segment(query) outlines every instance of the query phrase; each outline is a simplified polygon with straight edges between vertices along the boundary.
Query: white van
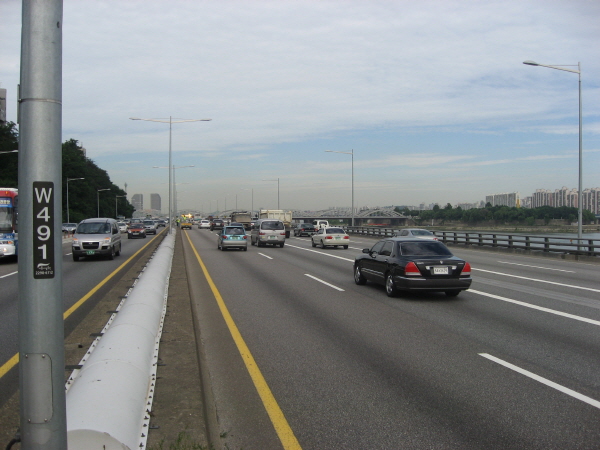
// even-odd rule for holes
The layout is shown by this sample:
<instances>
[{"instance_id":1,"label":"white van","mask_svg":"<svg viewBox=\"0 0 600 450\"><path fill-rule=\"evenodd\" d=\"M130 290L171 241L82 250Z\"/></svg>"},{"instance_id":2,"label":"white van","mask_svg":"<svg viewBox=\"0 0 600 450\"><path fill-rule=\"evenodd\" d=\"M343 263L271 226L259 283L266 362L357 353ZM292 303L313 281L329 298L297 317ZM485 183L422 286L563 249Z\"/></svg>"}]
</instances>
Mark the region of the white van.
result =
<instances>
[{"instance_id":1,"label":"white van","mask_svg":"<svg viewBox=\"0 0 600 450\"><path fill-rule=\"evenodd\" d=\"M317 219L318 220L313 220L312 225L318 230L320 229L329 227L329 223L327 220Z\"/></svg>"},{"instance_id":2,"label":"white van","mask_svg":"<svg viewBox=\"0 0 600 450\"><path fill-rule=\"evenodd\" d=\"M78 261L80 257L97 256L106 256L111 260L120 255L122 245L120 232L116 220L109 218L92 218L81 221L76 228L72 243L72 257L74 261Z\"/></svg>"},{"instance_id":3,"label":"white van","mask_svg":"<svg viewBox=\"0 0 600 450\"><path fill-rule=\"evenodd\" d=\"M260 219L253 224L251 231L251 245L263 246L268 244L273 245L278 245L283 248L286 236L285 224L282 221L273 219Z\"/></svg>"}]
</instances>

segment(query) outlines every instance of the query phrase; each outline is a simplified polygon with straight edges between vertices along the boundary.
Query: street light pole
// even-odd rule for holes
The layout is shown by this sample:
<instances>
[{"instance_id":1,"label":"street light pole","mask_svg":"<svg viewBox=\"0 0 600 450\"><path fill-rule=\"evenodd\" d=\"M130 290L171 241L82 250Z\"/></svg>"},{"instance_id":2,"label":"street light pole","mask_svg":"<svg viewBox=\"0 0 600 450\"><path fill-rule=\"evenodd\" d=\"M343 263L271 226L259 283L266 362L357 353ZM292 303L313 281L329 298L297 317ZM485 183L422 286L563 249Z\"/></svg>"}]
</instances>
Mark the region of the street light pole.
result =
<instances>
[{"instance_id":1,"label":"street light pole","mask_svg":"<svg viewBox=\"0 0 600 450\"><path fill-rule=\"evenodd\" d=\"M272 181L272 182L276 181L277 183L278 201L277 205L277 209L280 209L280 178L276 178L278 179L264 179L261 181Z\"/></svg>"},{"instance_id":2,"label":"street light pole","mask_svg":"<svg viewBox=\"0 0 600 450\"><path fill-rule=\"evenodd\" d=\"M337 151L326 150L325 152L331 152L336 153L347 154L351 155L351 195L352 198L351 203L352 201L351 210L351 226L354 227L355 218L354 199L354 165L353 150L352 148L351 152L347 152Z\"/></svg>"},{"instance_id":3,"label":"street light pole","mask_svg":"<svg viewBox=\"0 0 600 450\"><path fill-rule=\"evenodd\" d=\"M103 189L97 189L97 215L98 219L100 217L99 210L99 192L102 191L106 191L110 190L109 188L105 188Z\"/></svg>"},{"instance_id":4,"label":"street light pole","mask_svg":"<svg viewBox=\"0 0 600 450\"><path fill-rule=\"evenodd\" d=\"M117 199L120 198L127 197L124 195L119 195L115 196L115 218L116 220L118 216L117 203Z\"/></svg>"},{"instance_id":5,"label":"street light pole","mask_svg":"<svg viewBox=\"0 0 600 450\"><path fill-rule=\"evenodd\" d=\"M154 122L165 123L169 123L169 234L171 234L172 230L173 215L172 204L173 193L172 192L172 123L182 123L204 121L210 121L213 119L173 119L171 115L168 120L166 119L151 119L137 118L131 117L130 120L140 120Z\"/></svg>"},{"instance_id":6,"label":"street light pole","mask_svg":"<svg viewBox=\"0 0 600 450\"><path fill-rule=\"evenodd\" d=\"M70 223L69 202L69 181L78 180L82 180L86 178L68 178L66 179L67 189L66 201L67 205L67 223Z\"/></svg>"},{"instance_id":7,"label":"street light pole","mask_svg":"<svg viewBox=\"0 0 600 450\"><path fill-rule=\"evenodd\" d=\"M582 234L583 197L582 182L582 105L581 82L581 65L579 61L577 65L548 65L540 64L530 60L528 60L523 62L523 64L544 67L578 74L579 84L578 82L579 94L579 163L578 186L578 245L581 244ZM569 69L566 67L576 67L579 69Z\"/></svg>"}]
</instances>

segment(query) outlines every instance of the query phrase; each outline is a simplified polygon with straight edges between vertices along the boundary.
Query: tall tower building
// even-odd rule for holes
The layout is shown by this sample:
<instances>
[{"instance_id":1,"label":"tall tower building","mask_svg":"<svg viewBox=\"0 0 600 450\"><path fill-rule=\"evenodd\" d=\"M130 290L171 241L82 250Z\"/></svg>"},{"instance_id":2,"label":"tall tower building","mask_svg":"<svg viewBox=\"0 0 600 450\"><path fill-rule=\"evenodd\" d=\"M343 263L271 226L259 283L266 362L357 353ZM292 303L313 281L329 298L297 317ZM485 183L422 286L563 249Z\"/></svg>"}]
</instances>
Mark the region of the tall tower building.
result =
<instances>
[{"instance_id":1,"label":"tall tower building","mask_svg":"<svg viewBox=\"0 0 600 450\"><path fill-rule=\"evenodd\" d=\"M161 210L161 199L160 195L156 193L153 193L149 196L151 196L151 209L160 212Z\"/></svg>"},{"instance_id":2,"label":"tall tower building","mask_svg":"<svg viewBox=\"0 0 600 450\"><path fill-rule=\"evenodd\" d=\"M133 206L136 211L140 211L143 210L143 194L134 194L132 197L131 202Z\"/></svg>"}]
</instances>

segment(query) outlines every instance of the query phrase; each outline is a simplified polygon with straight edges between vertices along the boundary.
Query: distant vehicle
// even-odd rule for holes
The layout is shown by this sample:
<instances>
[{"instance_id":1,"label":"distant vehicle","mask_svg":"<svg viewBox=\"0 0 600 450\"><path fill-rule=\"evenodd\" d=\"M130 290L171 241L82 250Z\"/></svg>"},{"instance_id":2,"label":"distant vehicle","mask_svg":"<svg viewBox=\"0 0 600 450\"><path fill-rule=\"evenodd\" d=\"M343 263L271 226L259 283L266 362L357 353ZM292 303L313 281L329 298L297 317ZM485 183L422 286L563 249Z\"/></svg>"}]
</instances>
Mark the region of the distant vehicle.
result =
<instances>
[{"instance_id":1,"label":"distant vehicle","mask_svg":"<svg viewBox=\"0 0 600 450\"><path fill-rule=\"evenodd\" d=\"M127 234L128 232L128 239L137 238L146 238L146 230L143 224L144 223L131 223L128 227Z\"/></svg>"},{"instance_id":2,"label":"distant vehicle","mask_svg":"<svg viewBox=\"0 0 600 450\"><path fill-rule=\"evenodd\" d=\"M245 230L242 224L238 225L233 225L225 226L219 234L218 237L217 248L223 251L230 248L238 248L242 250L247 251L248 238Z\"/></svg>"},{"instance_id":3,"label":"distant vehicle","mask_svg":"<svg viewBox=\"0 0 600 450\"><path fill-rule=\"evenodd\" d=\"M319 229L316 233L311 236L312 246L313 248L320 244L324 250L327 246L335 247L340 246L344 248L344 249L348 249L350 240L349 241L349 237L343 229L338 227L328 227Z\"/></svg>"},{"instance_id":4,"label":"distant vehicle","mask_svg":"<svg viewBox=\"0 0 600 450\"><path fill-rule=\"evenodd\" d=\"M326 220L320 219L316 219L318 220L313 220L312 224L317 230L322 228L329 227L329 222Z\"/></svg>"},{"instance_id":5,"label":"distant vehicle","mask_svg":"<svg viewBox=\"0 0 600 450\"><path fill-rule=\"evenodd\" d=\"M461 291L469 288L471 284L471 267L469 263L453 255L447 247L439 241L427 240L415 238L401 238L397 237L384 239L378 242L370 249L363 249L363 253L355 258L354 267L354 279L356 284L363 285L368 281L385 286L386 294L391 297L395 296L402 291L443 291L448 296L457 296Z\"/></svg>"},{"instance_id":6,"label":"distant vehicle","mask_svg":"<svg viewBox=\"0 0 600 450\"><path fill-rule=\"evenodd\" d=\"M407 229L403 229L396 232L394 234L395 237L409 237L414 238L434 240L439 240L431 231L424 229L409 228Z\"/></svg>"},{"instance_id":7,"label":"distant vehicle","mask_svg":"<svg viewBox=\"0 0 600 450\"><path fill-rule=\"evenodd\" d=\"M244 229L249 230L251 229L251 224L252 220L251 215L249 212L241 212L237 211L239 212L233 212L231 215L231 223L239 223L243 224L244 228Z\"/></svg>"},{"instance_id":8,"label":"distant vehicle","mask_svg":"<svg viewBox=\"0 0 600 450\"><path fill-rule=\"evenodd\" d=\"M286 235L285 227L282 221L269 219L259 219L253 226L251 232L251 245L263 246L268 244L273 245L279 245L280 247L284 247Z\"/></svg>"},{"instance_id":9,"label":"distant vehicle","mask_svg":"<svg viewBox=\"0 0 600 450\"><path fill-rule=\"evenodd\" d=\"M157 232L157 228L156 224L154 220L149 219L143 221L143 224L146 231L146 234L154 234L154 236Z\"/></svg>"},{"instance_id":10,"label":"distant vehicle","mask_svg":"<svg viewBox=\"0 0 600 450\"><path fill-rule=\"evenodd\" d=\"M278 210L259 210L259 219L271 219L280 220L284 225L286 233L284 237L289 238L291 233L292 215L292 211Z\"/></svg>"},{"instance_id":11,"label":"distant vehicle","mask_svg":"<svg viewBox=\"0 0 600 450\"><path fill-rule=\"evenodd\" d=\"M192 229L192 219L190 218L185 217L181 219L180 223L180 227L182 230L185 229Z\"/></svg>"},{"instance_id":12,"label":"distant vehicle","mask_svg":"<svg viewBox=\"0 0 600 450\"><path fill-rule=\"evenodd\" d=\"M70 234L74 232L77 226L77 224L75 223L63 223L62 226L62 232L66 232Z\"/></svg>"},{"instance_id":13,"label":"distant vehicle","mask_svg":"<svg viewBox=\"0 0 600 450\"><path fill-rule=\"evenodd\" d=\"M120 232L115 219L107 218L92 218L81 221L78 225L73 237L72 246L72 257L74 261L78 261L80 257L97 256L107 256L111 260L120 255L122 245Z\"/></svg>"},{"instance_id":14,"label":"distant vehicle","mask_svg":"<svg viewBox=\"0 0 600 450\"><path fill-rule=\"evenodd\" d=\"M210 230L212 231L216 229L222 229L225 225L224 220L216 218L212 220L210 226Z\"/></svg>"},{"instance_id":15,"label":"distant vehicle","mask_svg":"<svg viewBox=\"0 0 600 450\"><path fill-rule=\"evenodd\" d=\"M0 258L9 257L18 257L18 190L14 188L0 188Z\"/></svg>"},{"instance_id":16,"label":"distant vehicle","mask_svg":"<svg viewBox=\"0 0 600 450\"><path fill-rule=\"evenodd\" d=\"M198 223L198 228L201 229L210 229L211 223L209 220L203 219Z\"/></svg>"},{"instance_id":17,"label":"distant vehicle","mask_svg":"<svg viewBox=\"0 0 600 450\"><path fill-rule=\"evenodd\" d=\"M166 221L161 219L157 221L157 228L160 227L166 227L167 222Z\"/></svg>"},{"instance_id":18,"label":"distant vehicle","mask_svg":"<svg viewBox=\"0 0 600 450\"><path fill-rule=\"evenodd\" d=\"M298 223L293 229L294 236L312 236L317 231L316 229L312 224L308 223Z\"/></svg>"},{"instance_id":19,"label":"distant vehicle","mask_svg":"<svg viewBox=\"0 0 600 450\"><path fill-rule=\"evenodd\" d=\"M126 233L127 231L128 226L127 225L125 222L118 222L118 227L120 232L122 233Z\"/></svg>"}]
</instances>

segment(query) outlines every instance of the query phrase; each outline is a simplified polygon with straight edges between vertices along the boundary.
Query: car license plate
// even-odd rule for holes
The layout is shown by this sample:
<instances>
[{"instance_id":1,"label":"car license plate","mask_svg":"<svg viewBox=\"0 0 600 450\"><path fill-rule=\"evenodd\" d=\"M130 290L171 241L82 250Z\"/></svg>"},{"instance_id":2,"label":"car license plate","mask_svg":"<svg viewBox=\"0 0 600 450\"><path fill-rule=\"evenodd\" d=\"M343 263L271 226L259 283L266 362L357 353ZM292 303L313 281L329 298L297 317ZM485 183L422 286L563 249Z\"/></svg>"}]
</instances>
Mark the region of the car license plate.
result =
<instances>
[{"instance_id":1,"label":"car license plate","mask_svg":"<svg viewBox=\"0 0 600 450\"><path fill-rule=\"evenodd\" d=\"M436 275L448 275L449 271L448 272L448 267L434 267L433 270L433 274Z\"/></svg>"},{"instance_id":2,"label":"car license plate","mask_svg":"<svg viewBox=\"0 0 600 450\"><path fill-rule=\"evenodd\" d=\"M93 250L90 250L86 251L86 254L89 255L94 255L95 253L95 251Z\"/></svg>"},{"instance_id":3,"label":"car license plate","mask_svg":"<svg viewBox=\"0 0 600 450\"><path fill-rule=\"evenodd\" d=\"M277 239L277 236L269 236L269 239Z\"/></svg>"},{"instance_id":4,"label":"car license plate","mask_svg":"<svg viewBox=\"0 0 600 450\"><path fill-rule=\"evenodd\" d=\"M342 238L338 236L334 238L337 240L340 240Z\"/></svg>"},{"instance_id":5,"label":"car license plate","mask_svg":"<svg viewBox=\"0 0 600 450\"><path fill-rule=\"evenodd\" d=\"M232 236L232 239L235 240L240 240L240 237L238 236Z\"/></svg>"}]
</instances>

